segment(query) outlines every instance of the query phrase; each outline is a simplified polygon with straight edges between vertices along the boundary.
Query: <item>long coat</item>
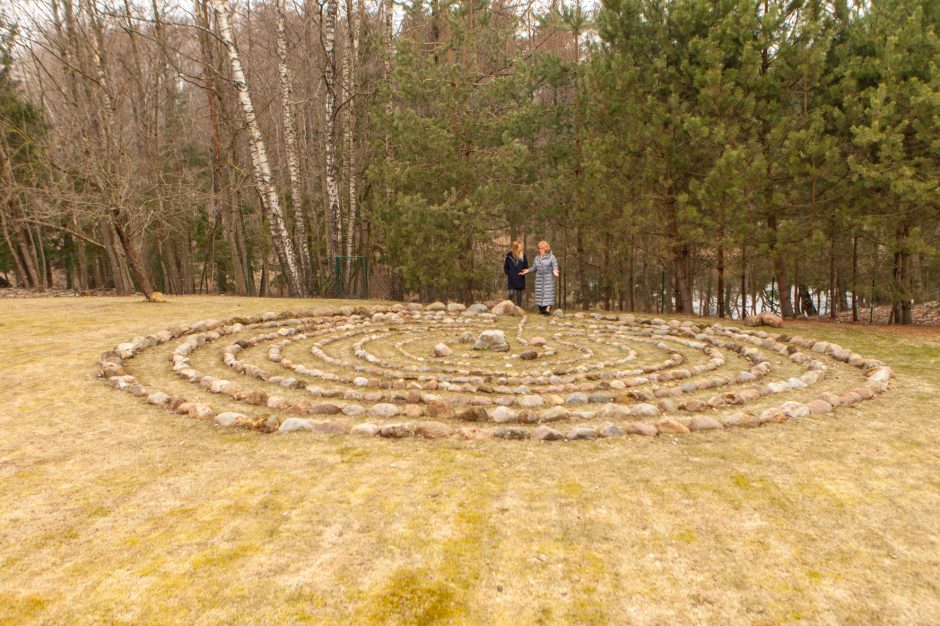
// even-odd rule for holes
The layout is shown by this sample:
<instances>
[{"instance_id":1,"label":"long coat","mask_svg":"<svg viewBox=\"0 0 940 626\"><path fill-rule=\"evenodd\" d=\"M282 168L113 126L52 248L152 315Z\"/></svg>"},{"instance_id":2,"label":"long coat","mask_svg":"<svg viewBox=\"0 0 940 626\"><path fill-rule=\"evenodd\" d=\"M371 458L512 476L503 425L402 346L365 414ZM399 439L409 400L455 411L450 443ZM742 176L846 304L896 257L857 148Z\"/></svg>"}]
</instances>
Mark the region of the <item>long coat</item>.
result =
<instances>
[{"instance_id":1,"label":"long coat","mask_svg":"<svg viewBox=\"0 0 940 626\"><path fill-rule=\"evenodd\" d=\"M535 298L537 306L555 306L555 277L552 270L558 270L559 266L557 260L553 254L550 252L544 256L540 255L536 256L530 268L530 272L536 273L535 286Z\"/></svg>"},{"instance_id":2,"label":"long coat","mask_svg":"<svg viewBox=\"0 0 940 626\"><path fill-rule=\"evenodd\" d=\"M528 262L525 255L518 261L510 251L506 256L504 263L504 271L507 275L508 283L508 289L512 289L525 290L525 276L520 276L519 272L528 268Z\"/></svg>"}]
</instances>

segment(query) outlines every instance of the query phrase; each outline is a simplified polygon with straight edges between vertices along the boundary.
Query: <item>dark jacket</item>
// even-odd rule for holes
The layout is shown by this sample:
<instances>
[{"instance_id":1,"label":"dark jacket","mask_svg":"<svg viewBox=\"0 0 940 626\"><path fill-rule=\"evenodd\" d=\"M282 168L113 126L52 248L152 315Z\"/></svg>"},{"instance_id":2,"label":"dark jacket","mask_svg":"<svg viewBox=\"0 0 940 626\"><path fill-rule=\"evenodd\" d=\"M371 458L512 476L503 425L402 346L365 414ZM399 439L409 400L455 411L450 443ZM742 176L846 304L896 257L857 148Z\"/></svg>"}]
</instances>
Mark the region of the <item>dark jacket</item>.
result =
<instances>
[{"instance_id":1,"label":"dark jacket","mask_svg":"<svg viewBox=\"0 0 940 626\"><path fill-rule=\"evenodd\" d=\"M525 289L525 276L520 276L519 271L529 268L527 258L524 254L520 261L516 261L511 252L508 252L505 258L504 265L504 271L507 275L508 279L508 289Z\"/></svg>"}]
</instances>

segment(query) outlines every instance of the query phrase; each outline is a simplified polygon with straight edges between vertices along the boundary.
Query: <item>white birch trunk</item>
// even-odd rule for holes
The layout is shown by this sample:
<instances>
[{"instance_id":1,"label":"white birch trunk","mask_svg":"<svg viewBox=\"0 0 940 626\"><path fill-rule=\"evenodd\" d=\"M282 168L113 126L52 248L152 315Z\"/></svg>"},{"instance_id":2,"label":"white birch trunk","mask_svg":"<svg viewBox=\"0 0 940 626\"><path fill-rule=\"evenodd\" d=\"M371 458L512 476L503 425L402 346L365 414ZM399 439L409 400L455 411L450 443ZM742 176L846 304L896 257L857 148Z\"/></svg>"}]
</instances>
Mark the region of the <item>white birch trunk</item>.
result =
<instances>
[{"instance_id":1,"label":"white birch trunk","mask_svg":"<svg viewBox=\"0 0 940 626\"><path fill-rule=\"evenodd\" d=\"M355 225L357 217L358 200L357 196L358 190L356 149L355 142L356 118L355 103L358 86L357 71L359 41L358 22L354 0L346 0L348 34L344 64L343 101L347 109L346 124L344 130L344 141L346 153L346 160L349 200L347 215L346 240L346 256L352 256L354 250L355 236Z\"/></svg>"},{"instance_id":2,"label":"white birch trunk","mask_svg":"<svg viewBox=\"0 0 940 626\"><path fill-rule=\"evenodd\" d=\"M327 199L328 203L327 216L329 235L328 239L330 256L341 255L343 250L342 239L342 217L340 205L336 159L335 123L336 103L335 84L336 80L335 30L338 5L337 0L327 0L322 24L325 55L324 75L325 91L324 105L325 121L324 129Z\"/></svg>"},{"instance_id":3,"label":"white birch trunk","mask_svg":"<svg viewBox=\"0 0 940 626\"><path fill-rule=\"evenodd\" d=\"M277 48L281 89L286 155L292 204L294 211L294 233L305 285L310 285L312 277L311 264L302 199L302 187L300 174L292 97L292 80L287 59L286 21L284 0L276 0L277 18Z\"/></svg>"},{"instance_id":4,"label":"white birch trunk","mask_svg":"<svg viewBox=\"0 0 940 626\"><path fill-rule=\"evenodd\" d=\"M255 177L263 207L267 210L269 226L275 250L285 276L290 294L297 296L306 294L292 243L286 229L277 194L273 182L265 144L259 127L248 87L230 25L228 0L211 0L219 25L220 37L228 52L233 78L250 136L250 149Z\"/></svg>"}]
</instances>

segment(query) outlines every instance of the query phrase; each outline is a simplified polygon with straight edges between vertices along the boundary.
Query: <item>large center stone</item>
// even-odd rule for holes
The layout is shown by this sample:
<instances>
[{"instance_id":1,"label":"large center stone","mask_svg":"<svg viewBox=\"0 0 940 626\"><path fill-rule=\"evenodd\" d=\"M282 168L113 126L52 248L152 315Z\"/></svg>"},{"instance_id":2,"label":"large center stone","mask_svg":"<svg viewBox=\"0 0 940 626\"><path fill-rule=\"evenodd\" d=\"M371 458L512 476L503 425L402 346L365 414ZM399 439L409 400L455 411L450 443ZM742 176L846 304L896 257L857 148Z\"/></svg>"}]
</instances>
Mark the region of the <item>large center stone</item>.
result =
<instances>
[{"instance_id":1,"label":"large center stone","mask_svg":"<svg viewBox=\"0 0 940 626\"><path fill-rule=\"evenodd\" d=\"M482 332L476 341L473 347L474 350L483 350L499 352L509 351L510 347L502 330L487 330Z\"/></svg>"}]
</instances>

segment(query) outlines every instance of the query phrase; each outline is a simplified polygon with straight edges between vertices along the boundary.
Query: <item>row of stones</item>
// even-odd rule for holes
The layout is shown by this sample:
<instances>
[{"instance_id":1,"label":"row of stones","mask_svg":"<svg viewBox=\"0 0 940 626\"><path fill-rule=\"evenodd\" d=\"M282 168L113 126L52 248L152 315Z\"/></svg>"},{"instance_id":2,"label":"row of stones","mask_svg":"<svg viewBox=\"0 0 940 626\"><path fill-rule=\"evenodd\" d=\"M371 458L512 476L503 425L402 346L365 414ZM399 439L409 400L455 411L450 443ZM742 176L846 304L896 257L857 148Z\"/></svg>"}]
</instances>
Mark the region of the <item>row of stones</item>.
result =
<instances>
[{"instance_id":1,"label":"row of stones","mask_svg":"<svg viewBox=\"0 0 940 626\"><path fill-rule=\"evenodd\" d=\"M753 367L748 371L741 372L736 378L713 379L697 383L687 382L680 387L672 388L656 388L651 392L645 392L651 399L655 393L658 397L683 393L691 393L697 390L706 389L725 384L729 384L734 381L743 382L765 375L769 372L769 365L765 362ZM706 366L701 366L693 371L685 370L680 370L674 373L663 373L650 379L627 381L632 384L640 384L654 380L666 380L686 378L690 377L694 374L703 372L719 366L724 362L717 350L709 353L715 360ZM591 384L586 387L548 388L548 392L557 393L563 391L594 391L598 386ZM515 389L498 388L494 391L501 393L508 393L527 394L531 393L531 388L523 385ZM618 380L614 380L606 383L612 390L623 390L628 384ZM592 401L599 403L615 401L614 399L602 393L593 394L599 398ZM281 360L280 347L271 349L268 356L273 360ZM459 386L451 390L475 392L479 389L474 387L468 388ZM363 378L353 379L356 384L366 385L374 382ZM574 404L582 394L574 394L568 402ZM301 371L299 367L290 362L287 367L293 367L295 371ZM432 379L430 385L436 389L438 384L436 379ZM494 392L493 388L489 386L484 386L487 393ZM570 380L558 379L557 383L570 383ZM416 386L428 390L427 380L424 387ZM482 386L482 380L474 381ZM631 402L630 398L621 401ZM455 382L466 382L462 380ZM270 354L276 351L274 355Z\"/></svg>"},{"instance_id":2,"label":"row of stones","mask_svg":"<svg viewBox=\"0 0 940 626\"><path fill-rule=\"evenodd\" d=\"M382 336L370 336L353 345L353 353L357 357L391 371L397 370L402 365L373 357L364 346ZM433 367L421 367L419 371L438 373L442 372L460 375L468 372L466 362L444 358L434 358ZM553 368L563 368L578 361L593 359L594 352L588 348L571 342L559 341L558 343L566 346L579 353L576 357L563 360L552 360ZM578 373L622 365L636 358L636 353L626 347L629 353L626 357L582 365L575 369ZM506 355L506 368L513 366L509 361L514 359L533 360L540 357L554 356L557 351L549 346L540 353L535 350L527 350L520 353ZM395 348L408 359L423 362L427 360L404 349L406 345L423 339L419 337L412 337L395 344ZM457 339L458 343L466 344L477 340L471 331L466 331ZM499 376L521 378L532 374L526 372L500 372ZM428 327L427 332L437 331L438 327ZM544 338L540 343L536 337L536 345L544 345ZM459 355L468 358L473 358L468 355Z\"/></svg>"},{"instance_id":3,"label":"row of stones","mask_svg":"<svg viewBox=\"0 0 940 626\"><path fill-rule=\"evenodd\" d=\"M678 408L690 411L699 411L709 407L713 408L730 404L741 404L767 394L781 392L791 388L801 388L815 382L824 369L821 363L812 361L820 369L816 372L807 374L801 379L791 379L785 383L772 383L762 390L751 389L740 393L725 394L711 398L707 405L698 400L693 400L679 404ZM566 414L556 408L535 420L531 414L523 412L519 416L507 410L500 410L495 414L494 421L505 422L518 420L527 423L538 421L550 421L566 418ZM606 417L649 416L651 411L650 407L636 407L632 412L626 413L615 407L608 407L608 411L600 414ZM601 394L593 394L589 397L582 394L573 394L566 399L566 403L575 404L592 401L597 402L607 402L611 399ZM660 409L673 412L677 407L666 398L660 401ZM769 340L766 338L754 337L752 341L766 344ZM680 391L687 392L692 391L687 382ZM591 414L578 413L574 417L589 418ZM793 351L790 359L797 361L800 355ZM641 398L639 389L630 394L636 398ZM767 363L762 361L758 367L766 367ZM710 382L703 386L713 385L721 383ZM753 375L745 380L754 380ZM485 398L480 404L487 404ZM539 404L536 400L535 405Z\"/></svg>"},{"instance_id":4,"label":"row of stones","mask_svg":"<svg viewBox=\"0 0 940 626\"><path fill-rule=\"evenodd\" d=\"M208 342L240 332L246 326L269 328L302 323L291 312L277 313L270 312L254 316L232 318L228 320L202 320L189 325L185 324L119 344L112 350L101 354L99 376L106 379L111 386L145 399L150 403L196 419L214 419L221 425L248 427L264 432L271 432L279 427L280 419L275 416L265 416L253 419L238 413L226 412L218 413L207 404L168 394L142 382L126 372L126 362L141 352L179 337L188 337L170 356L174 364L174 371L187 380L198 383L212 393L228 393L236 399L252 404L268 404L268 397L263 391L242 389L230 381L202 375L190 366L188 354ZM369 311L363 307L343 307L338 310L319 314L319 318L336 317L346 319L354 315L362 316L385 312L398 314L406 310L414 311L414 305L394 305L386 307L380 305ZM296 313L301 318L313 318L317 315L310 310ZM279 332L283 333L287 329L281 328Z\"/></svg>"},{"instance_id":5,"label":"row of stones","mask_svg":"<svg viewBox=\"0 0 940 626\"><path fill-rule=\"evenodd\" d=\"M442 373L450 373L459 375L467 371L468 365L476 365L468 362L481 356L480 352L459 353L443 342L436 345L432 353L441 356L424 357L409 351L406 347L416 342L425 340L425 337L408 337L394 344L394 349L405 358L418 364L413 366L410 371ZM384 336L375 335L366 337L353 345L353 353L357 358L365 360L371 364L396 370L402 368L401 364L378 358L367 349L366 345ZM479 339L472 330L466 330L455 340L457 344L472 344ZM590 350L581 349L579 355L567 361L555 361L556 364L588 359L594 355ZM421 326L422 335L427 335L443 330L448 330L446 326ZM517 354L507 354L503 360L526 358L527 351ZM554 356L557 352L553 349L549 349L542 353L546 356ZM412 330L413 326L404 330Z\"/></svg>"},{"instance_id":6,"label":"row of stones","mask_svg":"<svg viewBox=\"0 0 940 626\"><path fill-rule=\"evenodd\" d=\"M726 404L737 404L761 396L753 392L752 396L728 394L710 400L709 406L714 407ZM622 417L628 415L632 417L644 417L655 414L655 407L638 406L631 412L624 414L613 407L607 413L607 417ZM604 394L593 394L581 401L581 394L572 394L565 401L571 405L589 401L601 403L613 400ZM556 408L539 417L540 420L550 421L572 417ZM315 413L334 414L340 412L341 408L327 404L308 407ZM223 392L229 385L228 381L214 381L210 379L203 379L202 384L211 390L220 388ZM516 420L516 416L504 410L494 414L494 421L503 422ZM678 407L690 411L699 411L706 407L699 401L693 400ZM542 405L542 399L538 396L520 399L523 405L532 408ZM303 412L302 406L285 406L278 398L272 401L272 408L288 408ZM418 394L411 393L407 396L401 395L389 399L399 402L415 402L416 398L409 396ZM667 400L661 400L660 409L673 412L677 408ZM383 416L395 415L394 409L384 406L375 410ZM347 391L343 399L356 400L362 399L362 395L354 391ZM286 386L300 386L295 379L290 378L276 381ZM720 378L700 383L703 388L714 385L723 384ZM573 417L589 418L594 415L590 412L576 412ZM352 414L361 414L362 408L353 406L347 410ZM535 421L531 416L527 416L523 413L518 421L527 422ZM421 399L434 398L428 402L438 401L439 397L428 394ZM689 383L686 383L681 391L690 392ZM477 404L488 404L489 400L485 398ZM383 398L374 395L369 400L378 400ZM279 333L291 332L291 329L281 329ZM561 399L557 398L554 403L561 404ZM233 391L237 398L241 391ZM766 366L766 362L760 364L761 368ZM338 390L333 397L339 394ZM417 415L417 411L412 412Z\"/></svg>"},{"instance_id":7,"label":"row of stones","mask_svg":"<svg viewBox=\"0 0 940 626\"><path fill-rule=\"evenodd\" d=\"M374 402L384 400L405 403L432 402L441 399L437 396L417 393L420 386L416 384L405 394L364 393L355 389L341 390L326 390L309 386L293 377L272 376L258 368L237 360L234 356L245 347L272 338L285 336L296 332L296 328L281 328L277 332L261 335L250 340L242 340L223 349L223 362L243 373L249 373L263 380L289 388L306 388L311 394L327 397L337 397L341 395L347 400L365 400ZM242 390L229 381L206 376L192 368L188 360L189 354L197 347L213 340L214 336L210 334L190 338L176 350L174 369L182 376L191 382L197 382L213 393L225 393L241 400L246 397ZM317 405L310 408L315 412L330 414L339 412L340 408L330 405ZM298 406L286 406L279 398L270 400L269 408L290 409L300 410ZM273 360L284 361L283 365L293 369L297 367L283 358L272 348L269 352L269 358ZM364 387L371 383L367 379L358 378L352 380L357 387ZM264 398L263 391L250 394L255 403ZM377 409L384 416L388 415L388 410ZM356 407L351 407L350 412L359 413ZM391 381L384 381L387 385L392 386ZM398 383L404 386L404 380ZM485 403L489 403L489 399L485 398Z\"/></svg>"},{"instance_id":8,"label":"row of stones","mask_svg":"<svg viewBox=\"0 0 940 626\"><path fill-rule=\"evenodd\" d=\"M467 375L472 371L467 369L468 363L460 361L452 361L445 358L436 358L429 362L424 358L403 350L404 346L421 338L409 337L395 345L404 356L421 364L406 366L380 359L367 351L364 347L366 343L377 338L370 336L353 345L353 353L357 357L377 367L372 370L385 377L399 377L408 372ZM317 349L311 351L314 355L328 363L341 366L349 366L344 360L326 356L322 348L330 342L326 341L315 345ZM570 361L585 360L593 356L593 351L578 346L577 350L582 353ZM478 340L471 331L467 330L458 340L459 343L470 343ZM419 330L424 334L447 328L446 326L430 325L420 325ZM583 365L579 367L580 371L586 371L616 364L615 363ZM445 317L442 322L456 325L463 321ZM508 371L502 376L519 377L527 375ZM523 354L506 355L506 359L522 358ZM410 331L415 329L415 325L410 325L397 331ZM567 365L565 361L554 361L556 367ZM420 323L420 316L415 316L415 321ZM367 333L371 331L366 329L359 332ZM545 356L553 356L553 350ZM503 331L491 331L499 334Z\"/></svg>"},{"instance_id":9,"label":"row of stones","mask_svg":"<svg viewBox=\"0 0 940 626\"><path fill-rule=\"evenodd\" d=\"M670 358L661 363L637 369L621 371L603 371L596 373L591 370L604 370L606 363L585 365L572 369L556 368L540 377L547 379L530 382L534 373L499 372L499 384L508 384L512 381L522 381L526 384L556 385L573 382L579 380L623 377L652 372L680 365L684 357L679 353L658 341L651 343L672 353ZM356 332L363 334L374 330L361 329L319 341L311 349L312 353L329 365L354 369L358 371L377 375L383 379L396 378L419 380L430 380L433 372L431 368L402 368L395 363L382 362L383 368L375 368L353 365L343 359L327 355L323 350L324 346L355 336ZM461 369L456 371L459 377L475 377L498 376L493 372L478 370ZM289 344L292 340L286 340L279 346L279 350ZM422 370L423 374L417 376L411 373L416 369ZM330 374L325 375L317 372L319 376L329 378L336 375ZM437 375L441 380L448 380L446 375ZM707 369L714 369L718 364L711 364ZM642 384L648 381L640 380L635 384ZM351 378L347 378L344 382L351 382ZM373 357L370 361L379 362ZM699 368L698 373L706 370ZM563 378L570 373L568 379ZM352 349L357 350L358 344Z\"/></svg>"},{"instance_id":10,"label":"row of stones","mask_svg":"<svg viewBox=\"0 0 940 626\"><path fill-rule=\"evenodd\" d=\"M327 355L323 350L324 346L365 333L391 329L364 328L350 331L318 341L311 348L311 352L329 366L355 370L357 374L344 377L333 373L307 367L282 358L281 351L293 342L306 339L307 335L296 334L279 342L269 350L269 360L280 363L297 373L306 374L330 381L356 385L363 373L373 374L384 380L397 378L424 381L438 379L431 375L431 369L427 368L420 374L392 368L398 365L385 362L385 368L374 367L352 364L343 359ZM445 382L485 382L484 378L495 374L482 370L466 370L457 370L456 376L438 375L439 379ZM553 371L548 375L556 379L542 381L543 383L562 384L588 378L591 374L583 374L595 367L584 367L567 377L560 376ZM501 384L532 378L532 374L504 373L500 371ZM646 372L681 362L681 355L674 356L665 363L646 368ZM273 338L269 336L263 336L246 341L251 347ZM631 375L645 370L630 370L620 375ZM374 334L366 337L363 341L380 336ZM353 347L354 352L361 345L357 342ZM430 329L415 327L423 332ZM609 377L615 373L604 373ZM369 361L379 361L373 357ZM344 330L344 326L335 330Z\"/></svg>"},{"instance_id":11,"label":"row of stones","mask_svg":"<svg viewBox=\"0 0 940 626\"><path fill-rule=\"evenodd\" d=\"M856 355L848 354L843 350L836 347L837 348L830 348L830 350L833 354L835 356L843 355L841 360L852 361L856 361L855 365L858 365ZM825 346L821 346L815 343L811 346L813 350L818 352L825 351ZM846 400L846 399L850 402L855 400L851 391L846 397L839 400L840 402ZM787 406L786 409L790 411L795 413L799 413L797 407L791 406ZM855 394L860 399L864 399L865 393L862 389L859 393ZM139 395L141 394L141 389L139 389L139 384L132 391ZM153 403L158 404L157 400L162 400L161 396L157 396L151 400ZM235 326L231 329L236 332L241 329L237 326ZM827 402L824 398L822 402ZM198 328L198 324L195 326Z\"/></svg>"},{"instance_id":12,"label":"row of stones","mask_svg":"<svg viewBox=\"0 0 940 626\"><path fill-rule=\"evenodd\" d=\"M806 347L817 353L822 353L866 371L867 377L865 383L841 394L825 393L807 403L785 402L779 406L769 408L756 415L741 411L718 419L700 415L689 418L663 419L655 424L641 423L627 424L626 433L650 435L663 432L677 433L733 427L754 427L769 423L777 423L810 415L829 413L839 406L849 406L871 398L887 390L892 373L882 362L867 359L829 342L816 342L797 337L788 340L792 343ZM814 383L825 369L819 361L809 360L790 346L788 350L793 362L807 362L818 367L804 375ZM766 394L779 393L788 388L799 388L807 386L807 380L791 379L786 383L771 383L760 391ZM566 438L592 438L612 432L608 424L595 433L588 427L575 428ZM524 435L522 431L510 429L500 429L490 434L521 439ZM617 412L619 408L608 404L597 416L609 418L622 417ZM766 343L769 339L759 330L758 336L751 338L754 343ZM722 406L723 398L718 401L710 400L710 406ZM541 428L535 430L544 436L547 431ZM727 333L732 334L735 329L722 329ZM561 438L559 434L552 434L550 438ZM500 421L512 421L508 413L506 419ZM635 415L639 405L630 412Z\"/></svg>"},{"instance_id":13,"label":"row of stones","mask_svg":"<svg viewBox=\"0 0 940 626\"><path fill-rule=\"evenodd\" d=\"M411 351L411 345L425 339L424 337L410 337L395 343L394 348L407 359L421 363L430 362L437 371L445 371L447 367L458 368L451 371L459 371L468 366L467 361L481 357L476 346L469 352L460 352L450 345L469 345L478 343L478 338L471 330L466 330L458 337L456 337L449 343L440 342L433 347L433 357L425 357ZM507 354L505 359L533 360L540 357L552 357L557 355L556 347L548 346L544 338L534 336L532 340L524 345L532 346L518 353ZM590 349L574 344L566 344L578 354L567 358L552 359L555 367L574 364L593 357L593 353ZM625 358L610 361L610 365L619 365L635 358L635 353ZM440 328L432 327L429 332L440 330ZM510 363L506 362L506 367L510 367ZM541 351L534 349L541 346Z\"/></svg>"},{"instance_id":14,"label":"row of stones","mask_svg":"<svg viewBox=\"0 0 940 626\"><path fill-rule=\"evenodd\" d=\"M643 423L628 424L621 427L607 422L598 427L580 426L569 429L567 433L548 425L541 425L532 430L509 426L490 428L481 428L472 426L456 427L437 421L402 422L379 425L371 422L366 422L351 426L340 421L316 421L300 418L290 418L281 424L280 432L311 432L325 434L351 433L368 437L379 436L389 438L421 437L429 439L437 439L456 436L461 438L478 440L491 439L557 441L591 440L629 435L655 436L661 433L674 433L713 430L724 428L721 424L706 416L696 416L687 420L687 425L676 421L663 421L658 427Z\"/></svg>"},{"instance_id":15,"label":"row of stones","mask_svg":"<svg viewBox=\"0 0 940 626\"><path fill-rule=\"evenodd\" d=\"M887 381L890 375L885 368L874 373L865 384L839 396L823 397L808 403L786 402L779 407L767 409L757 416L742 412L716 418L703 415L675 419L667 418L654 423L636 422L625 424L621 427L606 422L598 428L581 425L570 429L567 434L544 424L532 430L516 427L481 428L471 427L456 428L439 421L391 423L380 426L367 421L353 426L340 420L316 421L305 418L289 418L283 421L275 416L252 418L236 412L215 413L207 404L187 402L184 398L174 397L137 383L132 376L114 376L109 379L109 384L171 411L197 419L212 419L220 426L252 429L262 432L286 432L308 431L328 434L351 433L362 435L395 438L418 436L432 439L455 436L471 439L530 439L551 441L592 439L625 435L654 436L658 434L675 434L731 428L748 428L795 419L814 413L829 413L837 406L848 406L874 396L887 388Z\"/></svg>"},{"instance_id":16,"label":"row of stones","mask_svg":"<svg viewBox=\"0 0 940 626\"><path fill-rule=\"evenodd\" d=\"M431 309L437 312L435 314L435 319L442 319L450 324L458 320L443 318L443 304L435 309ZM633 321L634 317L630 315L613 316L611 319L619 321ZM519 338L521 343L529 344L529 342L521 338L521 330L527 318L523 317L519 324ZM666 323L661 320L651 319L645 319L636 323L650 324L655 323ZM601 369L605 366L601 364L594 364L587 367L583 367L581 371L588 369ZM660 334L668 334L662 328L655 331L651 330L645 332L651 335L655 333ZM385 317L380 314L373 315L372 321L384 321ZM407 368L412 371L419 370L430 371L430 368L422 368L415 366ZM661 367L667 367L673 365L675 365L667 361L665 364L658 366ZM460 309L456 308L457 305L449 305L450 309L455 311ZM573 317L578 318L584 317L583 313L578 313ZM647 368L643 371L649 372L657 368ZM361 354L362 357L370 360L365 354ZM339 360L332 362L335 364L340 364ZM472 311L473 307L485 305L473 305L470 310ZM682 325L684 327L691 323L687 322ZM354 316L351 321L358 319ZM389 378L389 373L384 375ZM556 311L556 315L561 312ZM498 309L495 306L494 311ZM535 341L533 340L532 344L534 345ZM382 365L390 365L386 363ZM401 321L399 318L397 321Z\"/></svg>"},{"instance_id":17,"label":"row of stones","mask_svg":"<svg viewBox=\"0 0 940 626\"><path fill-rule=\"evenodd\" d=\"M441 380L431 377L425 377L424 384L408 383L415 389L433 390L441 386L443 390L451 391L492 393L494 390L501 393L529 394L531 390L525 386L520 386L514 389L503 387L494 388L485 384L484 377L455 377ZM268 358L297 373L311 372L329 380L341 380L334 374L308 369L304 366L295 364L281 355L281 351L290 341L302 339L304 335L297 335L292 338L282 340L269 349ZM364 387L369 386L394 386L390 381L371 380L364 377L356 377L346 380L356 386ZM234 365L241 371L249 371L257 377L266 380L271 378L270 374L247 366L242 361L233 361ZM271 334L240 342L244 345L252 345L271 337ZM567 391L584 390L593 391L597 386L592 384L586 387L570 386ZM557 379L557 384L572 383L575 377ZM623 389L626 385L614 380L611 389ZM565 389L557 388L549 391L561 392ZM321 393L323 392L314 387L314 392ZM398 381L400 385L404 385L404 381ZM224 356L228 359L228 353Z\"/></svg>"}]
</instances>

